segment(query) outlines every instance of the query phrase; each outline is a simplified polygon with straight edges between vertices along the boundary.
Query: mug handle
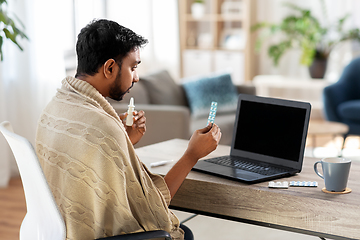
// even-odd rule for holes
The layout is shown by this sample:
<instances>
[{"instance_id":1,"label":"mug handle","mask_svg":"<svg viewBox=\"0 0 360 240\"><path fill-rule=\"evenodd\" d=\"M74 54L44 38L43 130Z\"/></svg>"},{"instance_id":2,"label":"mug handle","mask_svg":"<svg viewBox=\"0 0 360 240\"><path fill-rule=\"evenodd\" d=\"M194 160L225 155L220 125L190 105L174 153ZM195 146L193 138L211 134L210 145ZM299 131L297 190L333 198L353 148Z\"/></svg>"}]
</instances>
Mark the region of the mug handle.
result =
<instances>
[{"instance_id":1,"label":"mug handle","mask_svg":"<svg viewBox=\"0 0 360 240\"><path fill-rule=\"evenodd\" d=\"M314 170L317 175L323 179L324 179L323 175L320 174L317 169L317 164L321 163L321 161L317 161L314 165Z\"/></svg>"}]
</instances>

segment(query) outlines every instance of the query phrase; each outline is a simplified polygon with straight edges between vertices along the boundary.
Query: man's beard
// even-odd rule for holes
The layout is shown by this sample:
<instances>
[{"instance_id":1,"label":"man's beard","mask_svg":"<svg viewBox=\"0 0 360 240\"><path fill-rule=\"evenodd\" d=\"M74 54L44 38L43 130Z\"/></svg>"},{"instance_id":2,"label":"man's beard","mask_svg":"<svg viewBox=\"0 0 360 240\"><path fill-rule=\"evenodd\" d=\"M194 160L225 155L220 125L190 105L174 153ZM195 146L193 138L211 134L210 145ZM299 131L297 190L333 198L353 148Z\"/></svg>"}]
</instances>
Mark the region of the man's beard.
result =
<instances>
[{"instance_id":1,"label":"man's beard","mask_svg":"<svg viewBox=\"0 0 360 240\"><path fill-rule=\"evenodd\" d=\"M133 87L134 83L133 81L132 84L126 91L122 92L121 91L121 73L119 73L115 80L115 81L111 87L109 93L109 97L114 100L117 101L121 101L126 93Z\"/></svg>"}]
</instances>

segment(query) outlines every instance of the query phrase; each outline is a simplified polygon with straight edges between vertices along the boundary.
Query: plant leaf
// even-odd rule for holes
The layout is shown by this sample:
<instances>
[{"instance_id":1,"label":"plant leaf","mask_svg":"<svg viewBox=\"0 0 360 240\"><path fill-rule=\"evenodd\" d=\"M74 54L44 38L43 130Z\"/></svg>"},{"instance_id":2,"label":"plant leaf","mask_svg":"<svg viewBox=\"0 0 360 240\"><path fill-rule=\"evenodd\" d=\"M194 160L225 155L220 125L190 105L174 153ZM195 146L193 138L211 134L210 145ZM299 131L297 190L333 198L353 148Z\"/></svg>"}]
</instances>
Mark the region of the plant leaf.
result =
<instances>
[{"instance_id":1,"label":"plant leaf","mask_svg":"<svg viewBox=\"0 0 360 240\"><path fill-rule=\"evenodd\" d=\"M10 39L13 43L17 45L20 50L23 51L23 49L18 43L16 40L16 38L17 34L15 33L12 34L7 28L3 28L3 30L5 34L6 38Z\"/></svg>"},{"instance_id":2,"label":"plant leaf","mask_svg":"<svg viewBox=\"0 0 360 240\"><path fill-rule=\"evenodd\" d=\"M337 24L336 29L338 32L342 32L343 30L343 26L345 22L350 16L349 14L346 14L343 18L339 19Z\"/></svg>"},{"instance_id":3,"label":"plant leaf","mask_svg":"<svg viewBox=\"0 0 360 240\"><path fill-rule=\"evenodd\" d=\"M26 34L22 30L18 28L13 20L8 16L7 12L2 9L2 4L7 4L7 0L0 0L0 24L2 21L2 30L5 36L5 38L9 39L22 51L24 50L23 49L19 44L17 41L18 35L22 38L29 39ZM4 39L3 36L0 36L0 49L1 61L3 60L3 56L2 47ZM14 13L15 18L22 28L25 28L24 24L21 21Z\"/></svg>"},{"instance_id":4,"label":"plant leaf","mask_svg":"<svg viewBox=\"0 0 360 240\"><path fill-rule=\"evenodd\" d=\"M14 25L16 24L11 25L11 26L13 30L16 35L19 35L23 38L29 39L24 32L19 29Z\"/></svg>"},{"instance_id":5,"label":"plant leaf","mask_svg":"<svg viewBox=\"0 0 360 240\"><path fill-rule=\"evenodd\" d=\"M302 53L300 59L300 63L306 66L310 66L312 64L314 56L316 51L313 45L312 47L312 44L309 44L305 41L304 41L301 47L302 49Z\"/></svg>"},{"instance_id":6,"label":"plant leaf","mask_svg":"<svg viewBox=\"0 0 360 240\"><path fill-rule=\"evenodd\" d=\"M0 10L0 21L4 23L6 25L8 25L9 21L9 17L7 16L6 12L5 12L2 10Z\"/></svg>"},{"instance_id":7,"label":"plant leaf","mask_svg":"<svg viewBox=\"0 0 360 240\"><path fill-rule=\"evenodd\" d=\"M25 28L25 26L20 19L21 18L18 18L16 14L13 14L17 21L22 27L24 30Z\"/></svg>"},{"instance_id":8,"label":"plant leaf","mask_svg":"<svg viewBox=\"0 0 360 240\"><path fill-rule=\"evenodd\" d=\"M268 54L271 59L272 57L275 66L278 66L279 61L281 57L284 53L285 51L289 49L292 45L291 41L283 41L278 44L274 45L271 45L268 50Z\"/></svg>"}]
</instances>

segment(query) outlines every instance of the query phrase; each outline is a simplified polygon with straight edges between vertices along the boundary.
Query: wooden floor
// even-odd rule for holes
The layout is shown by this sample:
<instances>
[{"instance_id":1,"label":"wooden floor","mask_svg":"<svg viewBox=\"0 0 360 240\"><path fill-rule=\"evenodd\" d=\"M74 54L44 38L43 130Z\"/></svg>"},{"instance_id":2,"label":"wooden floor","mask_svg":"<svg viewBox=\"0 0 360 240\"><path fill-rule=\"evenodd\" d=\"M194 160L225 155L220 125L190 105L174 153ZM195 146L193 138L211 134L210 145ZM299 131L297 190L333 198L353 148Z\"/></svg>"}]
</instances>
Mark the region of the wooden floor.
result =
<instances>
[{"instance_id":1,"label":"wooden floor","mask_svg":"<svg viewBox=\"0 0 360 240\"><path fill-rule=\"evenodd\" d=\"M22 184L20 178L11 179L8 188L0 188L0 240L19 240L19 231L21 223L26 213L26 207L23 189Z\"/></svg>"}]
</instances>

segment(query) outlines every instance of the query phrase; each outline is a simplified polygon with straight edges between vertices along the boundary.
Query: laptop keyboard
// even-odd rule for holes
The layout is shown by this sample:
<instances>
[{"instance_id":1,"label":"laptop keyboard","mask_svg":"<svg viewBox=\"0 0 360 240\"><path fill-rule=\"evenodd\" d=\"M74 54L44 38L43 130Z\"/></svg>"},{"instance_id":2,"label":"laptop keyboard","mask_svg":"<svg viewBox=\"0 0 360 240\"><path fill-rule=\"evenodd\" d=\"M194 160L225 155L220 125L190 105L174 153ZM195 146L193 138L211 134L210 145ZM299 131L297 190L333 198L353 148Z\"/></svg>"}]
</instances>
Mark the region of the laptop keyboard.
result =
<instances>
[{"instance_id":1,"label":"laptop keyboard","mask_svg":"<svg viewBox=\"0 0 360 240\"><path fill-rule=\"evenodd\" d=\"M220 165L244 170L256 173L267 176L270 175L286 172L284 169L272 166L265 164L251 162L243 160L229 156L223 156L221 157L220 157L209 159L204 160L204 161Z\"/></svg>"}]
</instances>

